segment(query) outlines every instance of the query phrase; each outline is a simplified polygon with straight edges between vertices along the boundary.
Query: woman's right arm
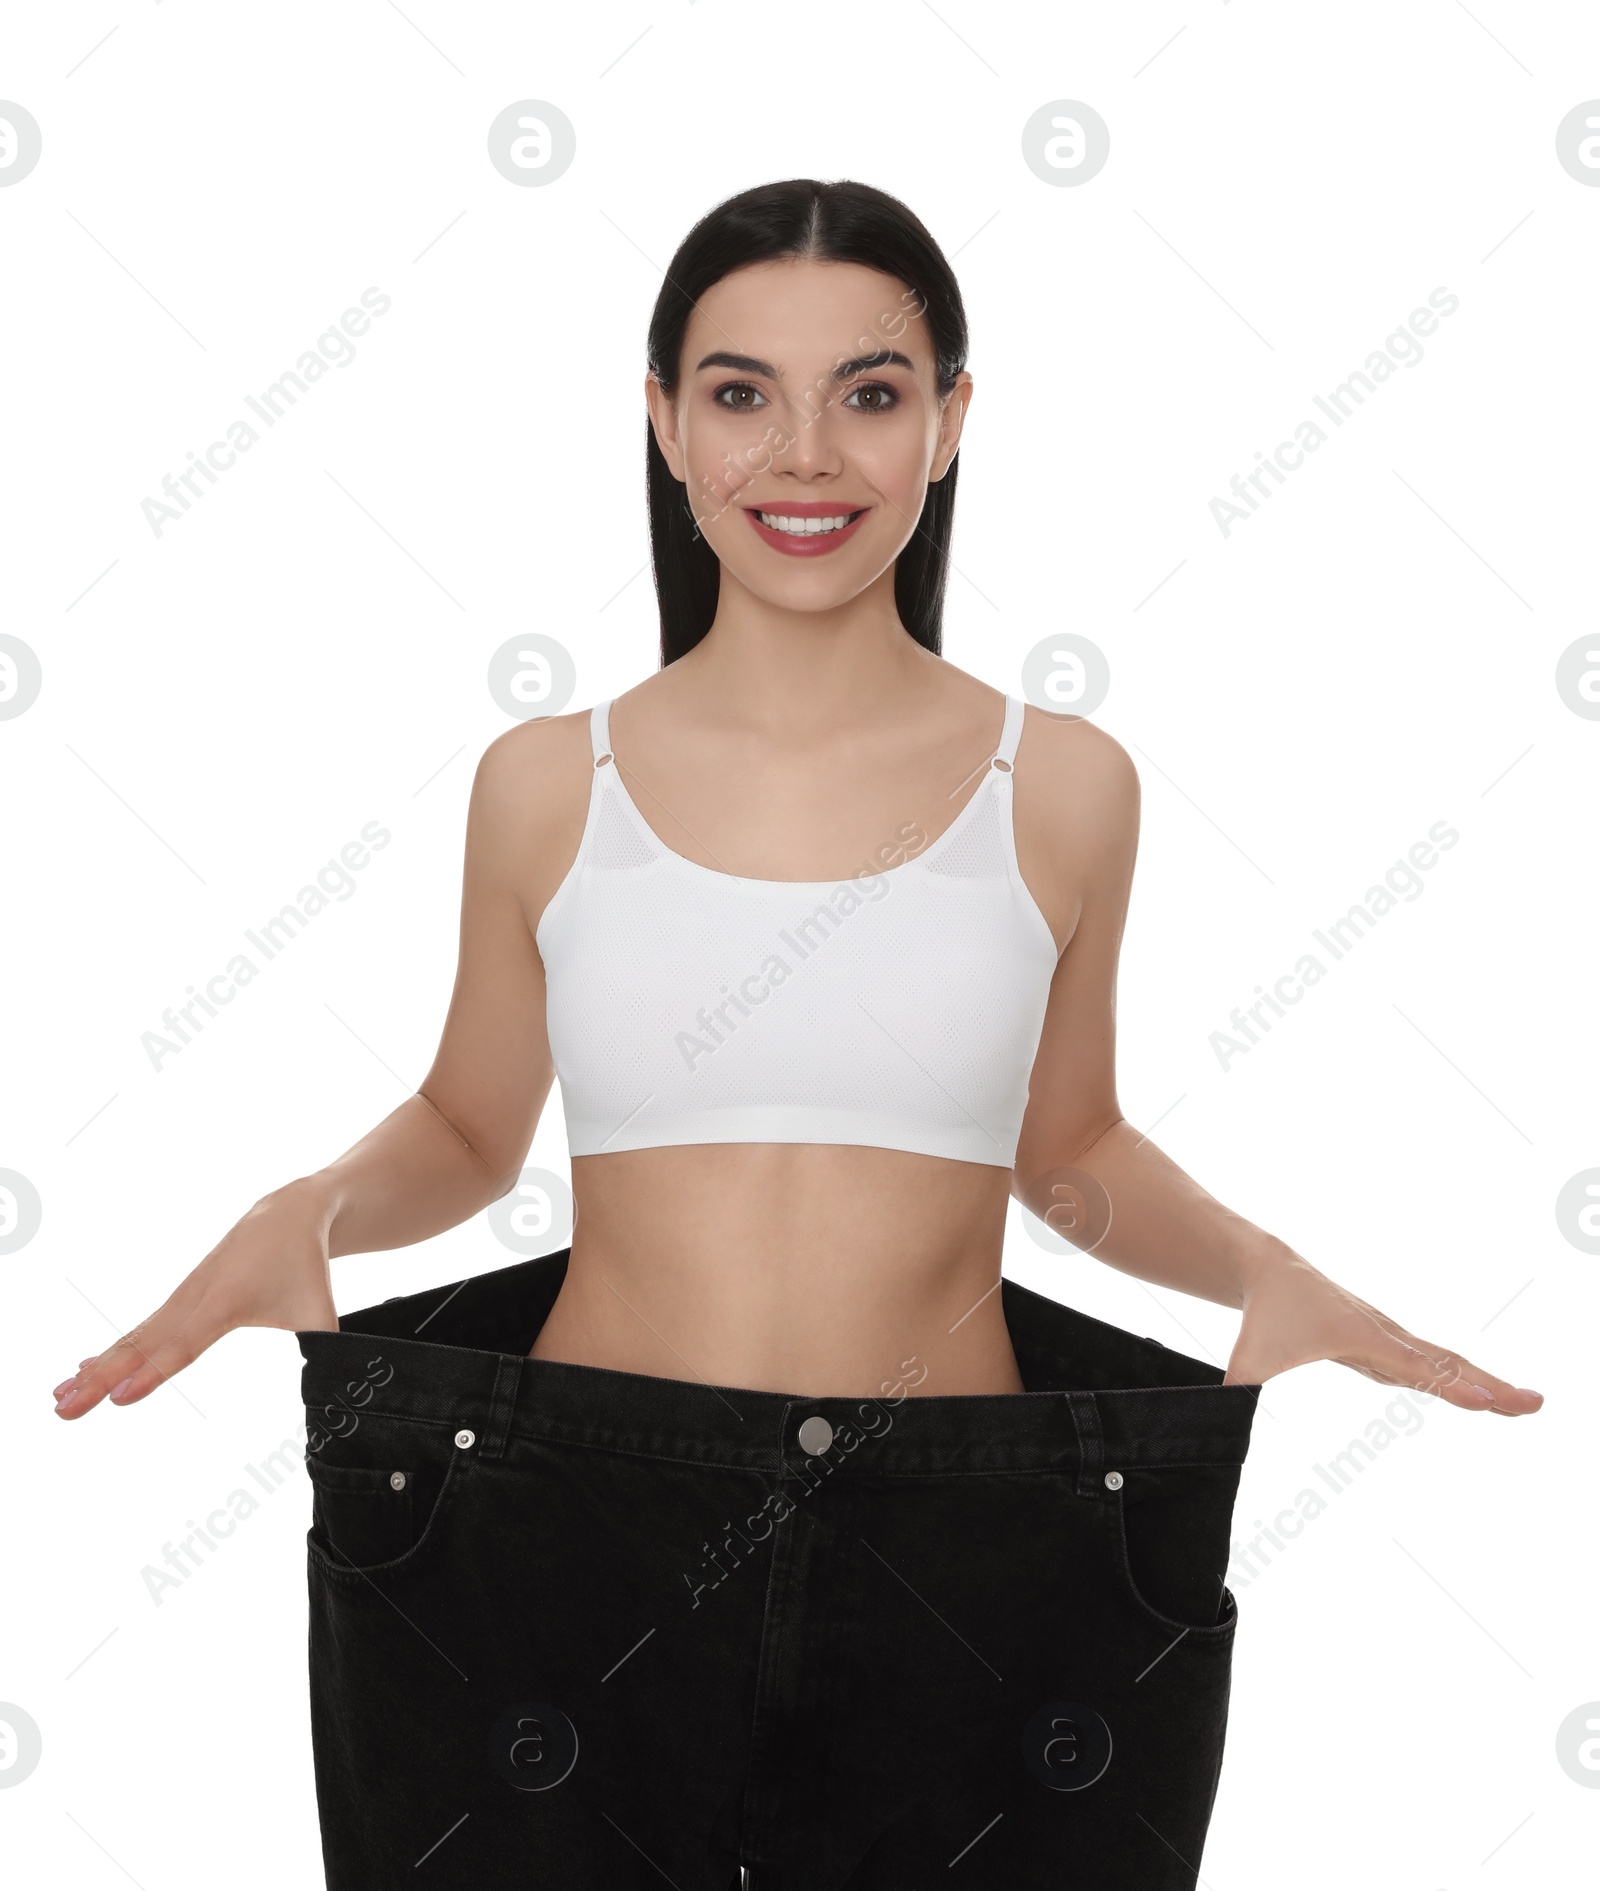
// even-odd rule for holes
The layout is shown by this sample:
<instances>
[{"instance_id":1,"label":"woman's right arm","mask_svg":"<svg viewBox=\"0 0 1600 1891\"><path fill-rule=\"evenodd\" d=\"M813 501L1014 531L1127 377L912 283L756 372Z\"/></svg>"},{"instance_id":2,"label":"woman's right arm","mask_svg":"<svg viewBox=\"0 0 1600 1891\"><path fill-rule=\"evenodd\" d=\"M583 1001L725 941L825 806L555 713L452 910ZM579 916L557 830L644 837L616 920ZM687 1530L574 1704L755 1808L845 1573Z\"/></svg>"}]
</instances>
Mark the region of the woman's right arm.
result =
<instances>
[{"instance_id":1,"label":"woman's right arm","mask_svg":"<svg viewBox=\"0 0 1600 1891\"><path fill-rule=\"evenodd\" d=\"M237 1326L258 1325L300 1330L337 1328L329 1265L333 1256L411 1245L467 1220L513 1187L554 1078L545 1025L545 979L533 928L576 853L588 797L587 714L519 725L490 743L475 773L467 821L457 977L437 1054L419 1089L343 1155L312 1174L296 1178L258 1200L153 1314L55 1389L58 1414L75 1419L111 1394L119 1405L136 1402Z\"/></svg>"}]
</instances>

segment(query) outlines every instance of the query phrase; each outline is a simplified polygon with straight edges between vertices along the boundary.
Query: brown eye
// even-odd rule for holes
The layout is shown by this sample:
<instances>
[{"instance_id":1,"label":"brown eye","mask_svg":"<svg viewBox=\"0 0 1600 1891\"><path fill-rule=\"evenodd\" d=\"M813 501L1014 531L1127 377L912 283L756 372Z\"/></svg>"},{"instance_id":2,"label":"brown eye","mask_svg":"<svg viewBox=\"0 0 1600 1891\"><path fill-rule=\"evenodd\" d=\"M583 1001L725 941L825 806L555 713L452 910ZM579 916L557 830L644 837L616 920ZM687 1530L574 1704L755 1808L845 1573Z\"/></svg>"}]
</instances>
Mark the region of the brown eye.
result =
<instances>
[{"instance_id":1,"label":"brown eye","mask_svg":"<svg viewBox=\"0 0 1600 1891\"><path fill-rule=\"evenodd\" d=\"M716 403L737 411L749 411L764 403L764 398L753 385L746 383L734 383L721 386L715 390L713 398Z\"/></svg>"},{"instance_id":2,"label":"brown eye","mask_svg":"<svg viewBox=\"0 0 1600 1891\"><path fill-rule=\"evenodd\" d=\"M846 395L844 404L855 405L858 411L883 413L898 405L899 396L893 388L881 383L863 383L854 388Z\"/></svg>"}]
</instances>

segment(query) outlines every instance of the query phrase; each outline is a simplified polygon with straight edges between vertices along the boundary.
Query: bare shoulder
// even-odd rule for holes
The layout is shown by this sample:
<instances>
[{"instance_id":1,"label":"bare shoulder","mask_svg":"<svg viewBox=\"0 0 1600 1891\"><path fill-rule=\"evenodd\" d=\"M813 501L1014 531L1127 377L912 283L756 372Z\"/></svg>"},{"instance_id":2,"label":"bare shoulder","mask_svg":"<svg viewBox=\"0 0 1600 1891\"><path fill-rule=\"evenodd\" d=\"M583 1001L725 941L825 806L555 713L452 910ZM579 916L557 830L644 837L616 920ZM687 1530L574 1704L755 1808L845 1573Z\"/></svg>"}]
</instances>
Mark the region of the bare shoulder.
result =
<instances>
[{"instance_id":1,"label":"bare shoulder","mask_svg":"<svg viewBox=\"0 0 1600 1891\"><path fill-rule=\"evenodd\" d=\"M1068 848L1078 859L1121 853L1137 840L1141 788L1136 766L1125 748L1109 733L1084 717L1054 714L1028 704L1016 760L1016 791L1019 826L1024 822L1042 845Z\"/></svg>"},{"instance_id":2,"label":"bare shoulder","mask_svg":"<svg viewBox=\"0 0 1600 1891\"><path fill-rule=\"evenodd\" d=\"M468 849L491 879L517 887L532 913L540 911L576 856L587 811L593 768L589 734L590 712L585 710L518 723L492 740L479 758L474 777L468 821Z\"/></svg>"},{"instance_id":3,"label":"bare shoulder","mask_svg":"<svg viewBox=\"0 0 1600 1891\"><path fill-rule=\"evenodd\" d=\"M498 809L510 814L534 813L564 802L586 801L592 763L589 734L590 710L584 709L557 716L539 718L516 724L492 740L479 758L474 785L474 799L482 801L486 812Z\"/></svg>"}]
</instances>

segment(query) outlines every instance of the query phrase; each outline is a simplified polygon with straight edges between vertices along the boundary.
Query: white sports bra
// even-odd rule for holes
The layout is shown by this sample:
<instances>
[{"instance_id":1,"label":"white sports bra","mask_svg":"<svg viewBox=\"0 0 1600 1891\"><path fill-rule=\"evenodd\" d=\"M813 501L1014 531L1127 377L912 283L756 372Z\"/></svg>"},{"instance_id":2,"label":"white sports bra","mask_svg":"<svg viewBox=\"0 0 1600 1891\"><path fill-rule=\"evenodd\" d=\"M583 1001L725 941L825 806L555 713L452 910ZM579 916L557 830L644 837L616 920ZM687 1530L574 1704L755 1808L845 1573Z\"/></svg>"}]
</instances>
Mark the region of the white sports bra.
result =
<instances>
[{"instance_id":1,"label":"white sports bra","mask_svg":"<svg viewBox=\"0 0 1600 1891\"><path fill-rule=\"evenodd\" d=\"M607 701L591 711L594 770L588 814L576 859L540 917L534 936L547 972L547 1035L561 1089L571 1156L671 1145L764 1142L870 1145L1011 1168L1058 952L1052 932L1017 869L1011 767L1023 721L1022 700L1007 695L1001 739L984 777L948 830L908 858L919 831L910 823L853 876L822 882L735 877L667 849L632 803L609 747Z\"/></svg>"}]
</instances>

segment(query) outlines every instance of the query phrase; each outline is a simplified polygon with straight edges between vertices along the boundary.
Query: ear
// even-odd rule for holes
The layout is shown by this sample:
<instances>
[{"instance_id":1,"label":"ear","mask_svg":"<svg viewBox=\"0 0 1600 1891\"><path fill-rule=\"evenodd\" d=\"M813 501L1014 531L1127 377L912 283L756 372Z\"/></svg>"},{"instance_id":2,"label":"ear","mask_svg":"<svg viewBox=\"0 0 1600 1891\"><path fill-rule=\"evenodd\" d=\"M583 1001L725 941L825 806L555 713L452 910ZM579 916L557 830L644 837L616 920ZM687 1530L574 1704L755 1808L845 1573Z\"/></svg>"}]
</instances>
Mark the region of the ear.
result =
<instances>
[{"instance_id":1,"label":"ear","mask_svg":"<svg viewBox=\"0 0 1600 1891\"><path fill-rule=\"evenodd\" d=\"M647 373L645 387L648 414L657 444L674 478L686 484L684 456L679 439L675 404L652 373Z\"/></svg>"},{"instance_id":2,"label":"ear","mask_svg":"<svg viewBox=\"0 0 1600 1891\"><path fill-rule=\"evenodd\" d=\"M930 483L937 482L945 475L958 450L966 413L973 391L972 376L963 370L957 377L954 385L941 404L939 437L929 474Z\"/></svg>"}]
</instances>

